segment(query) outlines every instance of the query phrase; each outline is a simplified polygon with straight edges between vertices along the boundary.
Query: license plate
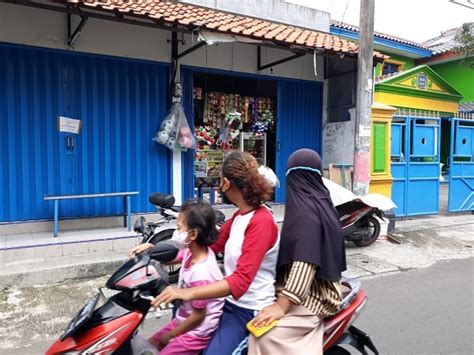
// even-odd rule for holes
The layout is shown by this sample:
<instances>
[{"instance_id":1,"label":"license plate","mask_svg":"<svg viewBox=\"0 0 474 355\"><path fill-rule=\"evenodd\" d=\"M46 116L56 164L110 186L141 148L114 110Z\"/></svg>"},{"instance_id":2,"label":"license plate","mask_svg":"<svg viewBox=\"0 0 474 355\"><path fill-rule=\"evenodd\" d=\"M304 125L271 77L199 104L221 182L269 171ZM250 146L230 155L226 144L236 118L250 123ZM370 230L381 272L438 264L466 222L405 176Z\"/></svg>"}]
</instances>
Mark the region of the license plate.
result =
<instances>
[{"instance_id":1,"label":"license plate","mask_svg":"<svg viewBox=\"0 0 474 355\"><path fill-rule=\"evenodd\" d=\"M65 332L60 337L61 341L68 337L73 336L86 321L89 320L93 313L100 297L100 293L98 293L88 301L77 314L72 320L69 324Z\"/></svg>"}]
</instances>

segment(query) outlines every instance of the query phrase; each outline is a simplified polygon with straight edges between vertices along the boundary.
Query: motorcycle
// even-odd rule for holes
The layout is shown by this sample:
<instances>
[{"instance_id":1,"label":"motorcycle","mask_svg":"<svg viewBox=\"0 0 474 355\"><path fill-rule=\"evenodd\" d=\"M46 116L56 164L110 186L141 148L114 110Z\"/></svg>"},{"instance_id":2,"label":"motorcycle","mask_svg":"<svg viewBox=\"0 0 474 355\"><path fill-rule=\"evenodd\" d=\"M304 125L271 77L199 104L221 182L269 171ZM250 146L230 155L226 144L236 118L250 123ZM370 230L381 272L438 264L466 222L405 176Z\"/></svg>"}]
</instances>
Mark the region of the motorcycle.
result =
<instances>
[{"instance_id":1,"label":"motorcycle","mask_svg":"<svg viewBox=\"0 0 474 355\"><path fill-rule=\"evenodd\" d=\"M381 227L380 220L389 221L389 227L393 223L391 220L393 214L387 213L397 207L390 198L379 194L370 194L365 196L359 197L355 195L349 190L323 177L324 185L328 188L333 203L338 213L343 236L346 241L350 241L361 247L365 247L370 245L378 239L381 231Z\"/></svg>"},{"instance_id":2,"label":"motorcycle","mask_svg":"<svg viewBox=\"0 0 474 355\"><path fill-rule=\"evenodd\" d=\"M342 233L345 240L353 242L360 247L364 247L370 245L379 237L381 230L380 220L386 220L389 216L384 212L396 208L396 205L387 197L377 194L371 194L366 196L360 197L355 196L351 191L346 189L327 179L323 178L323 182L328 189L339 216ZM149 197L149 201L159 210L160 218L154 221L147 223L143 216L138 219L134 226L134 230L137 234L142 236L141 243L149 243L153 244L170 239L176 227L176 221L179 211L179 207L175 206L175 198L171 195L154 192ZM179 273L179 265L168 266L171 284L177 282ZM220 211L215 209L216 218L218 227L224 223L225 219L225 215ZM272 212L271 206L267 204L264 205ZM218 259L222 259L222 255L218 255Z\"/></svg>"},{"instance_id":3,"label":"motorcycle","mask_svg":"<svg viewBox=\"0 0 474 355\"><path fill-rule=\"evenodd\" d=\"M106 300L103 305L97 307L100 297L100 292L89 300L72 320L62 335L47 351L46 355L67 354L112 354L117 355L137 353L135 344L139 338L138 328L143 322L150 309L151 301L165 288L169 285L168 275L162 264L174 260L178 252L176 244L172 241L164 241L156 244L151 251L138 255L127 261L115 271L106 283L106 288L120 292ZM343 298L339 313L334 316L324 320L324 332L323 345L325 354L351 354L340 345L347 344L352 346L363 354L367 354L367 348L375 354L379 354L369 336L352 324L365 306L367 299L367 295L360 287L360 281L353 279L343 280L344 289Z\"/></svg>"}]
</instances>

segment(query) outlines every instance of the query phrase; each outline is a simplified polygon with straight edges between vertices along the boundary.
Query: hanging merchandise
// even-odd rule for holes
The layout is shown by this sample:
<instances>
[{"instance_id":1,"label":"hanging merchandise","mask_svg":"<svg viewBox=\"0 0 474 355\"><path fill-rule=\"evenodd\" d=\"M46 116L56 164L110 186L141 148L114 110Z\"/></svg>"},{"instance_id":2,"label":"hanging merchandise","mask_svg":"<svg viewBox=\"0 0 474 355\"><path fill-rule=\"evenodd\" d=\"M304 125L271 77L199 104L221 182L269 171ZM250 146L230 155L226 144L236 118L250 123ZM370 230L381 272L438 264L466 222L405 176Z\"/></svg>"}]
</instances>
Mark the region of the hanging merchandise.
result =
<instances>
[{"instance_id":1,"label":"hanging merchandise","mask_svg":"<svg viewBox=\"0 0 474 355\"><path fill-rule=\"evenodd\" d=\"M254 120L251 125L251 129L255 137L258 137L269 131L274 125L274 117L271 111L269 110L265 110L265 111L261 113L258 117L258 119Z\"/></svg>"},{"instance_id":2,"label":"hanging merchandise","mask_svg":"<svg viewBox=\"0 0 474 355\"><path fill-rule=\"evenodd\" d=\"M242 125L241 113L235 112L236 111L228 113L225 119L226 124L226 128L223 133L221 137L221 140L227 145L239 136Z\"/></svg>"},{"instance_id":3,"label":"hanging merchandise","mask_svg":"<svg viewBox=\"0 0 474 355\"><path fill-rule=\"evenodd\" d=\"M155 136L153 140L164 145L171 150L176 151L185 151L195 148L195 142L194 137L189 127L183 108L178 101L171 106L169 113L163 121L160 127L160 129Z\"/></svg>"},{"instance_id":4,"label":"hanging merchandise","mask_svg":"<svg viewBox=\"0 0 474 355\"><path fill-rule=\"evenodd\" d=\"M210 126L201 126L195 128L195 133L196 139L199 149L202 149L206 147L211 147L215 145L216 143L217 130Z\"/></svg>"}]
</instances>

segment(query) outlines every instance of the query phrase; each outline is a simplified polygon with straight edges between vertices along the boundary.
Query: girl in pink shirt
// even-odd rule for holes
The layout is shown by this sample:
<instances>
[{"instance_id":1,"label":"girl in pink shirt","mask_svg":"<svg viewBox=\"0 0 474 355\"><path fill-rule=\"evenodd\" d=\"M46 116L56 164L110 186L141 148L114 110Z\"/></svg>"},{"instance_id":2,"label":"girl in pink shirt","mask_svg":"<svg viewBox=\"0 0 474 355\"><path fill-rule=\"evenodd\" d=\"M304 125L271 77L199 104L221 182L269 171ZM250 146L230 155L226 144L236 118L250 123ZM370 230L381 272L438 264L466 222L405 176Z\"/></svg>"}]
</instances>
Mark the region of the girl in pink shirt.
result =
<instances>
[{"instance_id":1,"label":"girl in pink shirt","mask_svg":"<svg viewBox=\"0 0 474 355\"><path fill-rule=\"evenodd\" d=\"M216 241L217 235L215 215L210 205L204 201L196 200L187 200L182 207L177 220L177 228L173 235L172 239L179 243L181 250L175 262L181 262L183 266L180 271L178 286L182 289L211 284L222 279L223 277L218 265L213 251L208 247ZM171 354L191 355L200 353L207 345L212 335L217 328L222 311L224 301L223 297L206 300L196 300L185 302L178 308L176 316L172 321L151 337L149 341L157 347L162 355Z\"/></svg>"}]
</instances>

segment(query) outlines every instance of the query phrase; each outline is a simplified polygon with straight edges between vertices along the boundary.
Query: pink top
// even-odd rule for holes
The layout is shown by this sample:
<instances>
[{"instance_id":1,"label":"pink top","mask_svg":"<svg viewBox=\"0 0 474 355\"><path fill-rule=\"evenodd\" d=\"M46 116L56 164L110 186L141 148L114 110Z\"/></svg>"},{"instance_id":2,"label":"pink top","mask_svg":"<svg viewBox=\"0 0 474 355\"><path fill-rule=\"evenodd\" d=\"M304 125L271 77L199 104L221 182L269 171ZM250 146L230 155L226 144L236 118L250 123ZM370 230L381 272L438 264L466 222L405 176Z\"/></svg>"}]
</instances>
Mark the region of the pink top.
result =
<instances>
[{"instance_id":1,"label":"pink top","mask_svg":"<svg viewBox=\"0 0 474 355\"><path fill-rule=\"evenodd\" d=\"M213 251L208 247L208 254L206 259L198 263L191 266L191 259L192 255L188 248L178 254L177 260L182 262L178 284L179 288L187 288L205 285L221 280L223 277L217 262ZM210 337L218 326L224 302L224 298L207 300L196 300L188 302L184 302L179 308L176 315L176 322L178 326L192 313L193 309L206 309L206 315L203 321L195 328L187 332L186 334L198 337Z\"/></svg>"}]
</instances>

